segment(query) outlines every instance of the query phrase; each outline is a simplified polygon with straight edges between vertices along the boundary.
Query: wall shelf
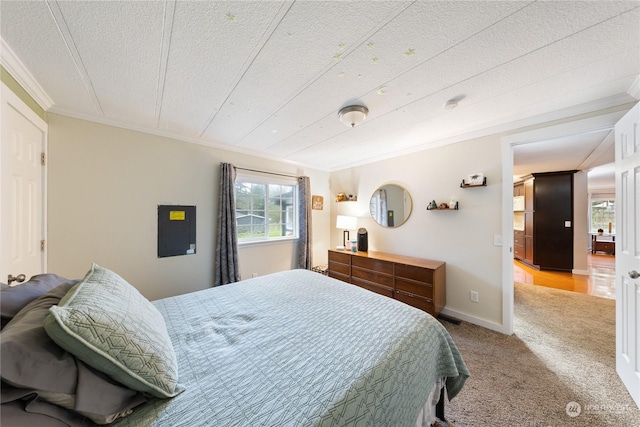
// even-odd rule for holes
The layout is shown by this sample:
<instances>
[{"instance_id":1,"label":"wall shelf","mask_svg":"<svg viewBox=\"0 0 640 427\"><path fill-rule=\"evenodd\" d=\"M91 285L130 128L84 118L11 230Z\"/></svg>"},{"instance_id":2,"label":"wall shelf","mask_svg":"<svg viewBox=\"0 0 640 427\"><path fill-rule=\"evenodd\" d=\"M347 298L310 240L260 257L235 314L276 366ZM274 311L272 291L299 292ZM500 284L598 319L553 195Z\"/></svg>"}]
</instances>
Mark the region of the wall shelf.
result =
<instances>
[{"instance_id":1,"label":"wall shelf","mask_svg":"<svg viewBox=\"0 0 640 427\"><path fill-rule=\"evenodd\" d=\"M481 184L473 184L465 183L465 180L463 179L460 185L461 188L465 188L482 187L487 185L487 178L485 177L484 176L483 181Z\"/></svg>"},{"instance_id":2,"label":"wall shelf","mask_svg":"<svg viewBox=\"0 0 640 427\"><path fill-rule=\"evenodd\" d=\"M449 211L458 210L459 208L459 202L456 202L455 207L456 208L449 208L431 207L428 205L426 209L427 210L436 210Z\"/></svg>"},{"instance_id":3,"label":"wall shelf","mask_svg":"<svg viewBox=\"0 0 640 427\"><path fill-rule=\"evenodd\" d=\"M356 202L357 200L357 195L349 195L343 192L341 192L337 194L336 198L336 202Z\"/></svg>"}]
</instances>

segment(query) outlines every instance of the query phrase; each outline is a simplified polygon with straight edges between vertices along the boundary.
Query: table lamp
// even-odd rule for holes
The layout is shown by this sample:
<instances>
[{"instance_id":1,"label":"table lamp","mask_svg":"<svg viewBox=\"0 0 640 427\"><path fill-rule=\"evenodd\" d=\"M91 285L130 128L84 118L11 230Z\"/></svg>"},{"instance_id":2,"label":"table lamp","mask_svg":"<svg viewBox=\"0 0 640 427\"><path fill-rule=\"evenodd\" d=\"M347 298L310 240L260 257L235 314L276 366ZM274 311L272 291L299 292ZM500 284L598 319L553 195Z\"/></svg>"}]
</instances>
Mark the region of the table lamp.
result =
<instances>
[{"instance_id":1,"label":"table lamp","mask_svg":"<svg viewBox=\"0 0 640 427\"><path fill-rule=\"evenodd\" d=\"M357 227L357 218L352 216L348 216L338 215L336 222L336 228L343 229L343 245L336 248L339 250L344 250L346 246L346 241L349 240L349 230L355 230Z\"/></svg>"}]
</instances>

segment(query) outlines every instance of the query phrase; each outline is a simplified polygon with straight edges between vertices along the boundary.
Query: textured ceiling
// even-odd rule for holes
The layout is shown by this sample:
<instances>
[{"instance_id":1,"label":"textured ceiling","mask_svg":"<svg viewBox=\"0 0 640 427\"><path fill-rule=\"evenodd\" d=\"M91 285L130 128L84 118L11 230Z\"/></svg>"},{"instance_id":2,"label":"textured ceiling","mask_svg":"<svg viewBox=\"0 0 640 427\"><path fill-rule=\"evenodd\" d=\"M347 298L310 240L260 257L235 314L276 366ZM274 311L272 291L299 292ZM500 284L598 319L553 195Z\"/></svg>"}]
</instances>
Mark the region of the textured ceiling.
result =
<instances>
[{"instance_id":1,"label":"textured ceiling","mask_svg":"<svg viewBox=\"0 0 640 427\"><path fill-rule=\"evenodd\" d=\"M634 83L640 70L640 1L535 2L427 1L253 1L5 1L0 2L0 27L3 44L2 63L48 111L178 138L187 141L274 158L324 170L336 170L477 135L628 103L635 100ZM570 141L554 141L544 146L546 152L567 142L578 157L573 163L584 164L606 142L606 135L596 134ZM338 121L339 108L353 104L365 105L371 113L363 123L352 130ZM444 109L444 105L451 98L460 99L457 109Z\"/></svg>"}]
</instances>

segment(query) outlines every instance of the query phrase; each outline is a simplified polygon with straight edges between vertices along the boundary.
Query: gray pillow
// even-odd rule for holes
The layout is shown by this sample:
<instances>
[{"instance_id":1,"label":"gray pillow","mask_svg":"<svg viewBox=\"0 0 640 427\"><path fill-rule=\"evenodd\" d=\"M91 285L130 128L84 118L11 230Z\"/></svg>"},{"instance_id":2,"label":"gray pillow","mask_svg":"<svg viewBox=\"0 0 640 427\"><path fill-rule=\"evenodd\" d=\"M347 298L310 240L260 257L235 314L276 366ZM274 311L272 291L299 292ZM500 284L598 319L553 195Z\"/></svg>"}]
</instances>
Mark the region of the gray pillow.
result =
<instances>
[{"instance_id":1,"label":"gray pillow","mask_svg":"<svg viewBox=\"0 0 640 427\"><path fill-rule=\"evenodd\" d=\"M29 411L48 414L53 413L67 423L78 417L63 410L40 412L47 408L42 405L31 404L36 394L40 399L62 406L90 419L99 424L109 423L129 413L133 407L145 401L141 394L115 383L110 379L86 366L52 341L44 330L43 321L48 316L50 307L59 303L60 299L72 288L73 283L67 283L58 286L25 306L7 325L2 331L0 343L0 370L3 383L1 399L3 404L21 399L27 395L34 395L27 405ZM83 398L75 400L78 394Z\"/></svg>"},{"instance_id":2,"label":"gray pillow","mask_svg":"<svg viewBox=\"0 0 640 427\"><path fill-rule=\"evenodd\" d=\"M9 286L3 283L0 289L0 315L2 319L2 327L30 302L61 284L68 282L69 280L55 274L40 274L34 276L27 282L13 286Z\"/></svg>"},{"instance_id":3,"label":"gray pillow","mask_svg":"<svg viewBox=\"0 0 640 427\"><path fill-rule=\"evenodd\" d=\"M45 319L44 326L49 336L59 345L90 366L108 375L116 381L130 388L162 398L173 397L185 389L177 384L178 376L177 359L162 316L158 310L132 286L114 272L94 264L89 272L60 302L58 306L51 307L49 316Z\"/></svg>"},{"instance_id":4,"label":"gray pillow","mask_svg":"<svg viewBox=\"0 0 640 427\"><path fill-rule=\"evenodd\" d=\"M31 302L12 319L2 331L0 343L0 355L1 375L3 380L15 387L39 389L74 394L77 378L77 368L73 356L57 345L49 338L43 326L43 322L48 313L48 309L59 302L62 297L72 288L72 284L62 284Z\"/></svg>"}]
</instances>

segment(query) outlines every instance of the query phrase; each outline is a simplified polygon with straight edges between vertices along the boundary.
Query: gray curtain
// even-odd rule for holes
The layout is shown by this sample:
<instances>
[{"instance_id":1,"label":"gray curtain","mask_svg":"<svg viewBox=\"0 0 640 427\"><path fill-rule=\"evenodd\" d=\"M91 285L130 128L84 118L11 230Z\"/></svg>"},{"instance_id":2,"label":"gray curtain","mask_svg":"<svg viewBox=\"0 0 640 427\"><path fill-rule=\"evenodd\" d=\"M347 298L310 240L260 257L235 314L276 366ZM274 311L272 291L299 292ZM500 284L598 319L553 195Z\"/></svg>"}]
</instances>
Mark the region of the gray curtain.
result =
<instances>
[{"instance_id":1,"label":"gray curtain","mask_svg":"<svg viewBox=\"0 0 640 427\"><path fill-rule=\"evenodd\" d=\"M238 262L238 249L236 215L235 186L236 171L234 166L229 163L220 163L220 169L221 173L220 177L219 206L216 255L215 278L214 286L217 286L239 281L240 277Z\"/></svg>"},{"instance_id":2,"label":"gray curtain","mask_svg":"<svg viewBox=\"0 0 640 427\"><path fill-rule=\"evenodd\" d=\"M375 218L378 223L383 226L388 226L387 199L387 194L385 189L380 189L376 194L377 201L376 206Z\"/></svg>"},{"instance_id":3,"label":"gray curtain","mask_svg":"<svg viewBox=\"0 0 640 427\"><path fill-rule=\"evenodd\" d=\"M312 233L311 216L312 208L311 201L312 197L310 193L310 180L308 176L298 177L298 187L299 199L298 203L299 221L299 235L297 251L297 268L304 269L312 269L312 257L311 253L312 249Z\"/></svg>"}]
</instances>

